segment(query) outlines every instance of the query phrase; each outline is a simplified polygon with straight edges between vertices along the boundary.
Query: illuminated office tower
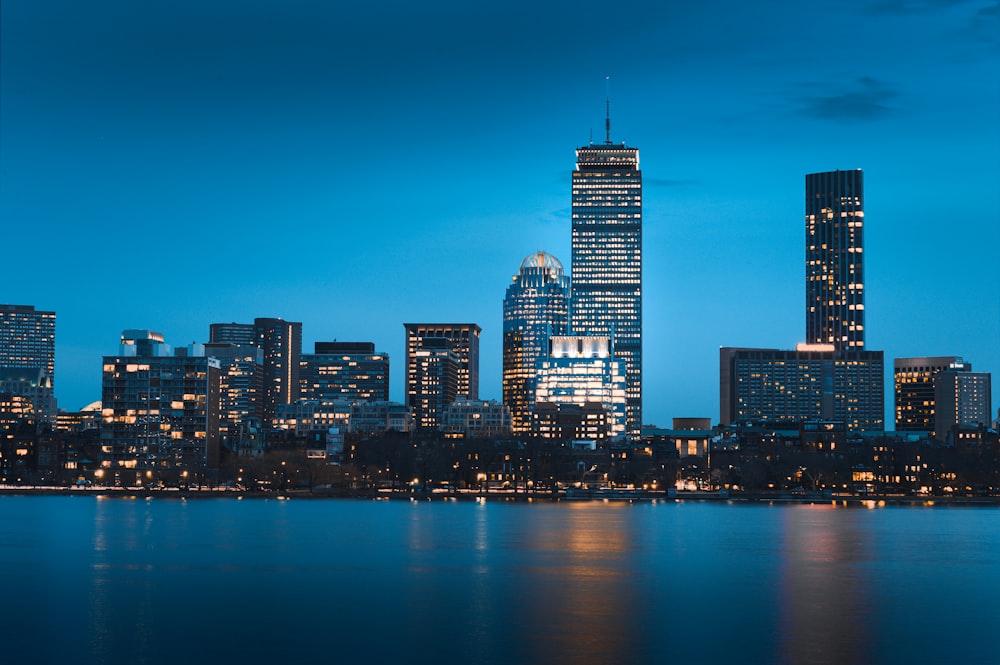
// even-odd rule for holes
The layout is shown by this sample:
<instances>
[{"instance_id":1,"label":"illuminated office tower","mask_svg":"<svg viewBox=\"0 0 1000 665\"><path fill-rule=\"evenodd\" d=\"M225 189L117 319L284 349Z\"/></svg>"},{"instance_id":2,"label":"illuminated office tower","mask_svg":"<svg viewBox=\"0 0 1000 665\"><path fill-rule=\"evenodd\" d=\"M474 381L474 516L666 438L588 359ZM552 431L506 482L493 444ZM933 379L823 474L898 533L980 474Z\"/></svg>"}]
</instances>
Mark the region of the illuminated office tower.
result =
<instances>
[{"instance_id":1,"label":"illuminated office tower","mask_svg":"<svg viewBox=\"0 0 1000 665\"><path fill-rule=\"evenodd\" d=\"M264 390L263 373L263 351L255 346L226 343L209 343L204 346L206 355L218 359L220 372L219 401L220 437L226 447L242 455L249 455L256 448L262 450L262 440L259 436L262 426L262 406Z\"/></svg>"},{"instance_id":2,"label":"illuminated office tower","mask_svg":"<svg viewBox=\"0 0 1000 665\"><path fill-rule=\"evenodd\" d=\"M806 228L806 341L813 344L833 344L837 350L864 349L864 323L865 319L863 234L864 212L863 171L852 170L806 174L805 224Z\"/></svg>"},{"instance_id":3,"label":"illuminated office tower","mask_svg":"<svg viewBox=\"0 0 1000 665\"><path fill-rule=\"evenodd\" d=\"M127 330L122 333L118 355L103 357L101 447L100 460L102 468L108 472L121 474L118 479L124 484L143 482L146 476L124 475L127 470L150 470L214 468L218 466L220 365L216 358L205 356L204 346L196 344L172 351L160 333L147 330Z\"/></svg>"},{"instance_id":4,"label":"illuminated office tower","mask_svg":"<svg viewBox=\"0 0 1000 665\"><path fill-rule=\"evenodd\" d=\"M55 424L57 409L54 393L54 357L55 313L50 311L40 311L31 306L2 304L0 308L0 374L0 390L14 393L32 400L35 415L40 422Z\"/></svg>"},{"instance_id":5,"label":"illuminated office tower","mask_svg":"<svg viewBox=\"0 0 1000 665\"><path fill-rule=\"evenodd\" d=\"M570 293L570 280L564 273L563 265L552 255L539 251L525 258L520 265L519 274L512 277L512 283L508 286L503 305L503 402L510 410L513 433L531 431L537 363L547 356L550 336L568 334L568 316Z\"/></svg>"},{"instance_id":6,"label":"illuminated office tower","mask_svg":"<svg viewBox=\"0 0 1000 665\"><path fill-rule=\"evenodd\" d=\"M552 405L565 405L582 409L599 405L604 412L607 429L598 439L613 438L626 434L627 409L627 378L625 362L614 356L609 338L588 336L552 336L549 341L549 351L546 358L539 362L535 401L540 411L545 411Z\"/></svg>"},{"instance_id":7,"label":"illuminated office tower","mask_svg":"<svg viewBox=\"0 0 1000 665\"><path fill-rule=\"evenodd\" d=\"M300 384L299 378L301 347L301 323L285 321L279 318L256 318L253 324L224 323L210 324L210 343L225 343L255 346L263 351L264 379L264 395L262 405L262 414L265 423L269 423L275 415L277 405L291 403L298 399Z\"/></svg>"},{"instance_id":8,"label":"illuminated office tower","mask_svg":"<svg viewBox=\"0 0 1000 665\"><path fill-rule=\"evenodd\" d=\"M300 399L317 401L322 404L340 401L352 402L359 401L388 401L389 355L375 352L375 344L368 342L316 342L313 354L302 354L300 364Z\"/></svg>"},{"instance_id":9,"label":"illuminated office tower","mask_svg":"<svg viewBox=\"0 0 1000 665\"><path fill-rule=\"evenodd\" d=\"M642 411L642 180L637 149L610 141L610 119L606 122L606 141L602 144L592 144L576 149L577 164L572 176L572 246L571 269L572 292L570 330L575 335L611 337L616 357L626 362L627 432L633 438L640 436Z\"/></svg>"},{"instance_id":10,"label":"illuminated office tower","mask_svg":"<svg viewBox=\"0 0 1000 665\"><path fill-rule=\"evenodd\" d=\"M989 427L991 414L991 374L972 371L965 371L950 369L938 373L934 378L935 410L935 437L940 441L954 445L958 435L959 427Z\"/></svg>"},{"instance_id":11,"label":"illuminated office tower","mask_svg":"<svg viewBox=\"0 0 1000 665\"><path fill-rule=\"evenodd\" d=\"M458 361L456 394L477 401L479 393L479 344L481 329L477 324L468 323L462 324L427 324L409 323L404 325L406 332L405 362L407 369L407 406L413 406L409 400L413 393L413 378L415 353L426 345L428 340L443 338L450 341L450 348L455 354Z\"/></svg>"},{"instance_id":12,"label":"illuminated office tower","mask_svg":"<svg viewBox=\"0 0 1000 665\"><path fill-rule=\"evenodd\" d=\"M895 427L897 431L921 431L931 433L936 431L935 404L935 378L944 371L971 372L973 366L957 356L941 356L939 357L915 357L894 359L895 407Z\"/></svg>"},{"instance_id":13,"label":"illuminated office tower","mask_svg":"<svg viewBox=\"0 0 1000 665\"><path fill-rule=\"evenodd\" d=\"M455 343L450 339L443 337L428 337L423 339L421 345L408 355L407 364L407 406L411 409L414 426L423 429L435 429L442 425L446 410L459 394L458 389L461 360L454 350Z\"/></svg>"}]
</instances>

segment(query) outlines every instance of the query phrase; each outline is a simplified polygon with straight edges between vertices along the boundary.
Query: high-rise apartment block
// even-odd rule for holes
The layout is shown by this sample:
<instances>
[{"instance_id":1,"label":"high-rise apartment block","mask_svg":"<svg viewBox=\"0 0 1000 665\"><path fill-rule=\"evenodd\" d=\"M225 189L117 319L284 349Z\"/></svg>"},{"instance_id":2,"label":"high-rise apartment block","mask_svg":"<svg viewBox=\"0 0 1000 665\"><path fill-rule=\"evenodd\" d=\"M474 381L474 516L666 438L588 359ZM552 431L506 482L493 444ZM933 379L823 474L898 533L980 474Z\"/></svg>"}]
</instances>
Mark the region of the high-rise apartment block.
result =
<instances>
[{"instance_id":1,"label":"high-rise apartment block","mask_svg":"<svg viewBox=\"0 0 1000 665\"><path fill-rule=\"evenodd\" d=\"M788 350L724 347L720 349L720 423L726 425L742 422L765 422L789 425L810 420L843 420L850 431L876 431L884 428L884 360L882 351L836 351L832 345L801 345L797 350Z\"/></svg>"},{"instance_id":2,"label":"high-rise apartment block","mask_svg":"<svg viewBox=\"0 0 1000 665\"><path fill-rule=\"evenodd\" d=\"M219 398L220 435L223 445L239 454L248 456L262 453L263 447L262 427L264 390L263 351L255 346L226 343L209 343L204 345L205 355L216 359L219 364L220 375Z\"/></svg>"},{"instance_id":3,"label":"high-rise apartment block","mask_svg":"<svg viewBox=\"0 0 1000 665\"><path fill-rule=\"evenodd\" d=\"M958 356L895 358L894 365L896 430L927 432L939 440L949 442L956 426L989 425L991 413L991 374L973 372L971 363Z\"/></svg>"},{"instance_id":4,"label":"high-rise apartment block","mask_svg":"<svg viewBox=\"0 0 1000 665\"><path fill-rule=\"evenodd\" d=\"M387 401L389 392L389 355L375 352L375 344L367 342L316 342L313 354L301 354L300 367L300 399L328 403L336 401Z\"/></svg>"},{"instance_id":5,"label":"high-rise apartment block","mask_svg":"<svg viewBox=\"0 0 1000 665\"><path fill-rule=\"evenodd\" d=\"M806 341L812 344L832 344L838 350L864 348L864 328L865 316L863 235L864 223L864 197L863 172L859 169L851 171L838 171L808 174L806 180L805 226L806 230Z\"/></svg>"},{"instance_id":6,"label":"high-rise apartment block","mask_svg":"<svg viewBox=\"0 0 1000 665\"><path fill-rule=\"evenodd\" d=\"M521 262L518 275L514 275L507 289L503 305L503 401L510 410L513 432L518 433L531 431L537 368L538 362L547 357L550 337L568 334L570 291L570 281L558 259L547 253L539 251L528 256Z\"/></svg>"},{"instance_id":7,"label":"high-rise apartment block","mask_svg":"<svg viewBox=\"0 0 1000 665\"><path fill-rule=\"evenodd\" d=\"M935 424L935 437L942 442L954 444L959 427L989 427L991 414L991 375L987 373L949 369L937 374L934 378Z\"/></svg>"},{"instance_id":8,"label":"high-rise apartment block","mask_svg":"<svg viewBox=\"0 0 1000 665\"><path fill-rule=\"evenodd\" d=\"M461 364L460 356L454 351L455 343L450 339L443 337L428 337L423 339L418 347L408 354L407 363L407 385L406 404L412 412L414 426L423 429L436 429L442 424L445 411L458 395L459 375Z\"/></svg>"},{"instance_id":9,"label":"high-rise apartment block","mask_svg":"<svg viewBox=\"0 0 1000 665\"><path fill-rule=\"evenodd\" d=\"M224 343L255 346L263 351L264 389L262 412L265 423L270 422L274 417L277 405L291 403L298 399L302 325L300 322L290 322L277 318L256 318L253 324L229 323L210 324L210 343Z\"/></svg>"},{"instance_id":10,"label":"high-rise apartment block","mask_svg":"<svg viewBox=\"0 0 1000 665\"><path fill-rule=\"evenodd\" d=\"M476 324L428 324L408 323L404 325L406 333L406 406L412 410L414 423L417 428L438 427L446 407L459 395L475 400L479 398L479 343L481 328Z\"/></svg>"},{"instance_id":11,"label":"high-rise apartment block","mask_svg":"<svg viewBox=\"0 0 1000 665\"><path fill-rule=\"evenodd\" d=\"M218 464L219 416L219 361L204 355L204 346L199 345L171 350L160 333L147 330L126 330L122 334L118 355L103 357L101 446L100 461L103 470L120 473L130 470L160 471L182 469L215 468ZM122 476L120 482L130 484L139 478Z\"/></svg>"},{"instance_id":12,"label":"high-rise apartment block","mask_svg":"<svg viewBox=\"0 0 1000 665\"><path fill-rule=\"evenodd\" d=\"M577 164L572 176L572 248L571 267L572 293L570 332L574 335L607 337L611 339L617 358L624 360L626 368L627 431L630 437L637 438L641 435L642 402L642 180L637 149L611 142L609 132L604 143L584 146L576 150Z\"/></svg>"}]
</instances>

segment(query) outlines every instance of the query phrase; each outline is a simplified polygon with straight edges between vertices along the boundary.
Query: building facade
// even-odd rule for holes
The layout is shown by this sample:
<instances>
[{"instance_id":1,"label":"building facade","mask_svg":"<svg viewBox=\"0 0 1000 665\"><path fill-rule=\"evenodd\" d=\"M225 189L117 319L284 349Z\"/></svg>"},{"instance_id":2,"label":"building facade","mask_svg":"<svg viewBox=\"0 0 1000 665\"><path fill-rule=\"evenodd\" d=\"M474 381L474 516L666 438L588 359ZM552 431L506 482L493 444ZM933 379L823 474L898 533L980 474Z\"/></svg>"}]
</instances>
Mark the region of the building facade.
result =
<instances>
[{"instance_id":1,"label":"building facade","mask_svg":"<svg viewBox=\"0 0 1000 665\"><path fill-rule=\"evenodd\" d=\"M720 423L725 426L739 422L761 422L790 425L805 421L828 420L844 421L849 431L876 431L884 428L884 360L882 351L837 351L830 345L801 345L797 350L785 350L724 347L720 349Z\"/></svg>"},{"instance_id":2,"label":"building facade","mask_svg":"<svg viewBox=\"0 0 1000 665\"><path fill-rule=\"evenodd\" d=\"M568 335L570 292L570 281L558 259L542 250L528 256L521 262L518 274L512 277L512 283L508 286L503 303L503 370L502 387L503 401L510 410L512 430L516 433L531 431L537 368L537 363L547 356L550 336Z\"/></svg>"},{"instance_id":3,"label":"building facade","mask_svg":"<svg viewBox=\"0 0 1000 665\"><path fill-rule=\"evenodd\" d=\"M263 410L264 386L263 351L255 346L224 343L209 343L204 346L206 355L218 359L220 372L219 400L220 434L222 445L240 455L253 456L263 453Z\"/></svg>"},{"instance_id":4,"label":"building facade","mask_svg":"<svg viewBox=\"0 0 1000 665\"><path fill-rule=\"evenodd\" d=\"M38 423L54 425L57 414L57 408L54 393L55 312L35 310L35 306L0 304L0 370L7 370L4 386L0 390L19 394L32 400Z\"/></svg>"},{"instance_id":5,"label":"building facade","mask_svg":"<svg viewBox=\"0 0 1000 665\"><path fill-rule=\"evenodd\" d=\"M253 324L231 323L210 324L210 343L224 343L255 346L263 351L264 389L262 403L262 415L265 423L273 420L278 404L290 404L299 398L300 380L299 374L300 368L302 322L289 322L279 318L264 317L255 319Z\"/></svg>"},{"instance_id":6,"label":"building facade","mask_svg":"<svg viewBox=\"0 0 1000 665\"><path fill-rule=\"evenodd\" d=\"M409 398L411 383L411 363L417 351L431 344L440 349L440 344L430 340L447 339L458 360L457 385L457 395L462 395L474 400L479 398L479 344L481 332L480 326L472 323L445 324L405 323L406 339L407 392Z\"/></svg>"},{"instance_id":7,"label":"building facade","mask_svg":"<svg viewBox=\"0 0 1000 665\"><path fill-rule=\"evenodd\" d=\"M461 358L454 350L454 343L451 339L443 337L424 337L420 346L407 355L407 406L412 414L414 426L420 429L438 429L442 423L445 410L458 396L459 377L461 369Z\"/></svg>"},{"instance_id":8,"label":"building facade","mask_svg":"<svg viewBox=\"0 0 1000 665\"><path fill-rule=\"evenodd\" d=\"M509 408L505 404L492 400L473 400L460 396L445 408L441 427L446 438L477 438L503 436L511 433L511 416Z\"/></svg>"},{"instance_id":9,"label":"building facade","mask_svg":"<svg viewBox=\"0 0 1000 665\"><path fill-rule=\"evenodd\" d=\"M991 375L987 373L949 369L937 374L934 379L935 437L940 441L954 445L960 427L989 427L991 415Z\"/></svg>"},{"instance_id":10,"label":"building facade","mask_svg":"<svg viewBox=\"0 0 1000 665\"><path fill-rule=\"evenodd\" d=\"M347 401L387 401L389 393L389 356L384 353L376 353L374 343L362 342L316 342L313 354L302 354L300 362L300 399L322 402Z\"/></svg>"},{"instance_id":11,"label":"building facade","mask_svg":"<svg viewBox=\"0 0 1000 665\"><path fill-rule=\"evenodd\" d=\"M936 430L935 405L935 377L943 371L972 372L972 365L958 356L939 356L937 357L914 357L894 359L895 419L895 430L900 431L918 431L932 433Z\"/></svg>"},{"instance_id":12,"label":"building facade","mask_svg":"<svg viewBox=\"0 0 1000 665\"><path fill-rule=\"evenodd\" d=\"M101 446L100 461L102 469L116 473L137 470L157 471L216 468L218 464L219 422L219 361L206 356L202 345L176 349L173 353L161 334L146 330L128 330L123 332L118 355L103 357ZM141 477L121 476L122 484L130 484Z\"/></svg>"},{"instance_id":13,"label":"building facade","mask_svg":"<svg viewBox=\"0 0 1000 665\"><path fill-rule=\"evenodd\" d=\"M627 367L625 361L614 357L609 339L605 337L579 336L552 336L548 357L539 362L535 401L538 408L542 403L559 405L568 404L583 407L591 403L599 404L607 415L607 436L602 438L615 438L627 434Z\"/></svg>"},{"instance_id":14,"label":"building facade","mask_svg":"<svg viewBox=\"0 0 1000 665\"><path fill-rule=\"evenodd\" d=\"M865 319L863 234L864 226L864 194L863 171L852 170L806 174L805 224L806 228L806 341L811 344L832 344L838 350L860 350L864 348L864 325Z\"/></svg>"},{"instance_id":15,"label":"building facade","mask_svg":"<svg viewBox=\"0 0 1000 665\"><path fill-rule=\"evenodd\" d=\"M575 335L608 337L612 340L616 357L623 360L626 366L627 428L630 437L638 438L641 433L642 403L642 180L637 149L611 142L609 134L603 144L592 144L576 149L577 164L572 176L572 232L570 333Z\"/></svg>"}]
</instances>

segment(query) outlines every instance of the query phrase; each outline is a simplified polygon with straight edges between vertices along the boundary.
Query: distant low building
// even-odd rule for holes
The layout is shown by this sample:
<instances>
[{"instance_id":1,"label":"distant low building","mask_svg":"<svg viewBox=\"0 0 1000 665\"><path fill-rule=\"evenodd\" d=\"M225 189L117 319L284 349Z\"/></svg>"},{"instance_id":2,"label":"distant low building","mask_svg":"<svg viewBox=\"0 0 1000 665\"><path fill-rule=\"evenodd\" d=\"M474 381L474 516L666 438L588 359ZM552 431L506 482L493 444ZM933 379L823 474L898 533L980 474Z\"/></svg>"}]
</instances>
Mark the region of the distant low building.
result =
<instances>
[{"instance_id":1,"label":"distant low building","mask_svg":"<svg viewBox=\"0 0 1000 665\"><path fill-rule=\"evenodd\" d=\"M448 406L445 411L441 428L446 438L470 438L493 437L511 434L511 414L508 406L494 400L485 401L468 399L464 397L459 397Z\"/></svg>"},{"instance_id":2,"label":"distant low building","mask_svg":"<svg viewBox=\"0 0 1000 665\"><path fill-rule=\"evenodd\" d=\"M414 428L413 419L408 408L401 403L386 401L375 401L371 402L357 402L351 405L351 414L348 432L362 434L373 434L389 431L412 432Z\"/></svg>"}]
</instances>

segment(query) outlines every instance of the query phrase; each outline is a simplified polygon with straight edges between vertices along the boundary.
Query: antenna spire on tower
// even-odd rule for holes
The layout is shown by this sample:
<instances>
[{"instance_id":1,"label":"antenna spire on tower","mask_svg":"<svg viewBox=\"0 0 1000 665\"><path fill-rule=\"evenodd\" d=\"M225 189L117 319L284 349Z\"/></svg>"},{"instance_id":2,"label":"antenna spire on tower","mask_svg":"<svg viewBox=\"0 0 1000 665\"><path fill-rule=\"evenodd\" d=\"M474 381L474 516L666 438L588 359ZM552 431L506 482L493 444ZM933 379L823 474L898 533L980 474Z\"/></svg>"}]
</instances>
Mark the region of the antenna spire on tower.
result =
<instances>
[{"instance_id":1,"label":"antenna spire on tower","mask_svg":"<svg viewBox=\"0 0 1000 665\"><path fill-rule=\"evenodd\" d=\"M611 124L610 117L610 76L606 76L606 144L611 144L610 133L610 128Z\"/></svg>"}]
</instances>

